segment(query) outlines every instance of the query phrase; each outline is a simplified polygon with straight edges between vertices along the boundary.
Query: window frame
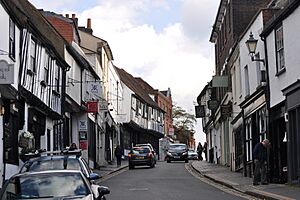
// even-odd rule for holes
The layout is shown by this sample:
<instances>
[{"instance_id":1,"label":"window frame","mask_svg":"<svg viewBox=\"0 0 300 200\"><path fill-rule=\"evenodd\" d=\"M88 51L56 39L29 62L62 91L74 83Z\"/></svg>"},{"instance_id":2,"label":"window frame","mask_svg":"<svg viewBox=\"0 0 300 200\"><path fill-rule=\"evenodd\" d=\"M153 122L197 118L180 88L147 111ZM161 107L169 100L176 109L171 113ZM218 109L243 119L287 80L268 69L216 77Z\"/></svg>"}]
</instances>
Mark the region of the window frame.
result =
<instances>
[{"instance_id":1,"label":"window frame","mask_svg":"<svg viewBox=\"0 0 300 200\"><path fill-rule=\"evenodd\" d=\"M9 20L9 57L14 60L15 60L16 51L15 44L15 24L11 18Z\"/></svg>"},{"instance_id":2,"label":"window frame","mask_svg":"<svg viewBox=\"0 0 300 200\"><path fill-rule=\"evenodd\" d=\"M275 28L274 32L275 42L275 46L276 64L276 76L280 75L282 73L286 70L285 65L284 47L284 42L283 27L282 23L276 28Z\"/></svg>"}]
</instances>

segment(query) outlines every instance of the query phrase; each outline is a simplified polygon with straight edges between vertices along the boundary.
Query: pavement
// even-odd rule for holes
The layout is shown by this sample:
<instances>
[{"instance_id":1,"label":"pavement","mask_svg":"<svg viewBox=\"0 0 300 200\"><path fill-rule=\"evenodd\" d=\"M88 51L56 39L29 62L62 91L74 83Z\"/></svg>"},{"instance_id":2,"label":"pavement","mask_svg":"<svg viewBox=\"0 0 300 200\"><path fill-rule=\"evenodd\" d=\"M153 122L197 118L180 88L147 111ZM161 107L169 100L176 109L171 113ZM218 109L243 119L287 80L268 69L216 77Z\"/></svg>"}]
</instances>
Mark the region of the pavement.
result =
<instances>
[{"instance_id":1,"label":"pavement","mask_svg":"<svg viewBox=\"0 0 300 200\"><path fill-rule=\"evenodd\" d=\"M101 166L97 169L93 169L93 173L94 172L98 174L102 177L104 178L106 176L112 174L121 170L127 167L128 167L128 161L126 160L122 160L121 165L122 166L117 166L116 162L113 162L104 166Z\"/></svg>"},{"instance_id":2,"label":"pavement","mask_svg":"<svg viewBox=\"0 0 300 200\"><path fill-rule=\"evenodd\" d=\"M261 185L253 186L252 183L253 183L252 178L244 177L242 173L230 171L228 167L203 161L190 161L193 169L205 177L215 182L223 185L227 187L235 190L255 197L260 199L275 200L295 200L300 199L300 187L286 184L275 184L271 183L267 185ZM127 160L123 160L121 166L117 166L115 162L112 163L105 166L102 166L98 169L92 170L101 176L104 177L119 171L129 166Z\"/></svg>"},{"instance_id":3,"label":"pavement","mask_svg":"<svg viewBox=\"0 0 300 200\"><path fill-rule=\"evenodd\" d=\"M220 165L209 163L205 161L195 161L191 164L194 169L205 177L215 182L223 185L238 191L261 199L280 200L289 200L300 199L300 187L286 184L273 184L252 186L253 179L248 177L244 177L242 173L230 171L228 167Z\"/></svg>"}]
</instances>

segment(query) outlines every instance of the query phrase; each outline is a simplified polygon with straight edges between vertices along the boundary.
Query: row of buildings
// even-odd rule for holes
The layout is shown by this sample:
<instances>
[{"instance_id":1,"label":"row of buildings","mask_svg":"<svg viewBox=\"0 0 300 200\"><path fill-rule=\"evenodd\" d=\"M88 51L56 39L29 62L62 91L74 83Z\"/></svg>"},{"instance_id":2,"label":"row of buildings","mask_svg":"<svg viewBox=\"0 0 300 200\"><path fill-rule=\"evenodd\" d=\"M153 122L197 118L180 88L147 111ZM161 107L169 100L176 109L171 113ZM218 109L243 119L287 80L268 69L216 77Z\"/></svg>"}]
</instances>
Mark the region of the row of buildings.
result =
<instances>
[{"instance_id":1,"label":"row of buildings","mask_svg":"<svg viewBox=\"0 0 300 200\"><path fill-rule=\"evenodd\" d=\"M83 155L87 160L91 168L108 164L114 159L113 150L119 144L124 150L125 154L135 143L151 143L158 152L159 148L159 139L165 137L172 128L172 99L170 89L163 91L156 90L141 78L134 77L123 69L113 65L113 54L108 42L94 35L91 25L91 19L87 19L87 27L78 27L78 20L75 14L65 16L51 12L37 9L26 0L0 0L0 24L2 28L0 35L0 134L1 141L0 148L0 186L3 181L18 171L24 160L24 154L41 149L50 151L63 149L73 143L83 150Z\"/></svg>"},{"instance_id":2,"label":"row of buildings","mask_svg":"<svg viewBox=\"0 0 300 200\"><path fill-rule=\"evenodd\" d=\"M268 173L270 181L283 183L300 184L300 141L299 132L300 100L299 95L300 81L300 58L298 54L300 46L299 34L300 28L300 1L296 0L221 0L211 35L210 40L215 46L215 74L197 97L198 106L196 108L197 117L202 118L203 129L205 133L209 148L209 161L229 166L231 170L242 172L244 176L252 177L253 173L253 165L252 151L255 144L266 138L270 140L272 146L269 150Z\"/></svg>"}]
</instances>

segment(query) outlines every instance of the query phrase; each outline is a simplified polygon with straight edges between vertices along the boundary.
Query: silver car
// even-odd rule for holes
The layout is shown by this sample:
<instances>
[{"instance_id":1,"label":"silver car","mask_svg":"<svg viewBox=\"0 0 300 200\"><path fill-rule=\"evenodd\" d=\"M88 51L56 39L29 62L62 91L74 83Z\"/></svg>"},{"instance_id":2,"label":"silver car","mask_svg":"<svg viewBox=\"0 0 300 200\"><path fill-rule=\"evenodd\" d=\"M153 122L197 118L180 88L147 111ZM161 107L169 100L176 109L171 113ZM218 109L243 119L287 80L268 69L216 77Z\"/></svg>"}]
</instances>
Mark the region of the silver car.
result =
<instances>
[{"instance_id":1,"label":"silver car","mask_svg":"<svg viewBox=\"0 0 300 200\"><path fill-rule=\"evenodd\" d=\"M110 190L106 187L91 184L85 176L80 171L72 170L50 170L52 171L29 172L17 174L12 177L6 182L1 190L0 197L1 200L14 199L50 199L63 200L71 199L98 200L102 200L105 194L109 194Z\"/></svg>"}]
</instances>

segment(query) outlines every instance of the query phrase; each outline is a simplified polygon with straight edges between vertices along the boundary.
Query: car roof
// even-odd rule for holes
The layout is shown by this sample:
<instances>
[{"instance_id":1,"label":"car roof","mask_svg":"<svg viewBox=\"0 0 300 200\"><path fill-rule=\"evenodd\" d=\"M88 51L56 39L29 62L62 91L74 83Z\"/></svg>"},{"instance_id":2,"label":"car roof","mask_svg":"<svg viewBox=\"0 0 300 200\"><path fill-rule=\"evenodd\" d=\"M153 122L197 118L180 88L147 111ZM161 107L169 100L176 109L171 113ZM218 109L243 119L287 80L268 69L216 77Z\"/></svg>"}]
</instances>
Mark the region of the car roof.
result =
<instances>
[{"instance_id":1,"label":"car roof","mask_svg":"<svg viewBox=\"0 0 300 200\"><path fill-rule=\"evenodd\" d=\"M37 171L31 172L27 172L16 174L12 177L28 176L30 175L45 174L53 174L66 173L71 174L69 173L77 174L81 174L82 176L82 172L78 170L46 170L42 171Z\"/></svg>"},{"instance_id":2,"label":"car roof","mask_svg":"<svg viewBox=\"0 0 300 200\"><path fill-rule=\"evenodd\" d=\"M150 147L148 146L136 146L132 148L135 149L144 149L145 148L150 149Z\"/></svg>"},{"instance_id":3,"label":"car roof","mask_svg":"<svg viewBox=\"0 0 300 200\"><path fill-rule=\"evenodd\" d=\"M49 155L47 156L42 156L29 159L27 162L45 161L52 160L62 160L67 158L68 159L80 160L78 159L80 158L74 155Z\"/></svg>"},{"instance_id":4,"label":"car roof","mask_svg":"<svg viewBox=\"0 0 300 200\"><path fill-rule=\"evenodd\" d=\"M188 146L186 144L182 143L172 143L170 144L171 146L174 145L174 146L177 145L178 146L179 145L184 146Z\"/></svg>"}]
</instances>

